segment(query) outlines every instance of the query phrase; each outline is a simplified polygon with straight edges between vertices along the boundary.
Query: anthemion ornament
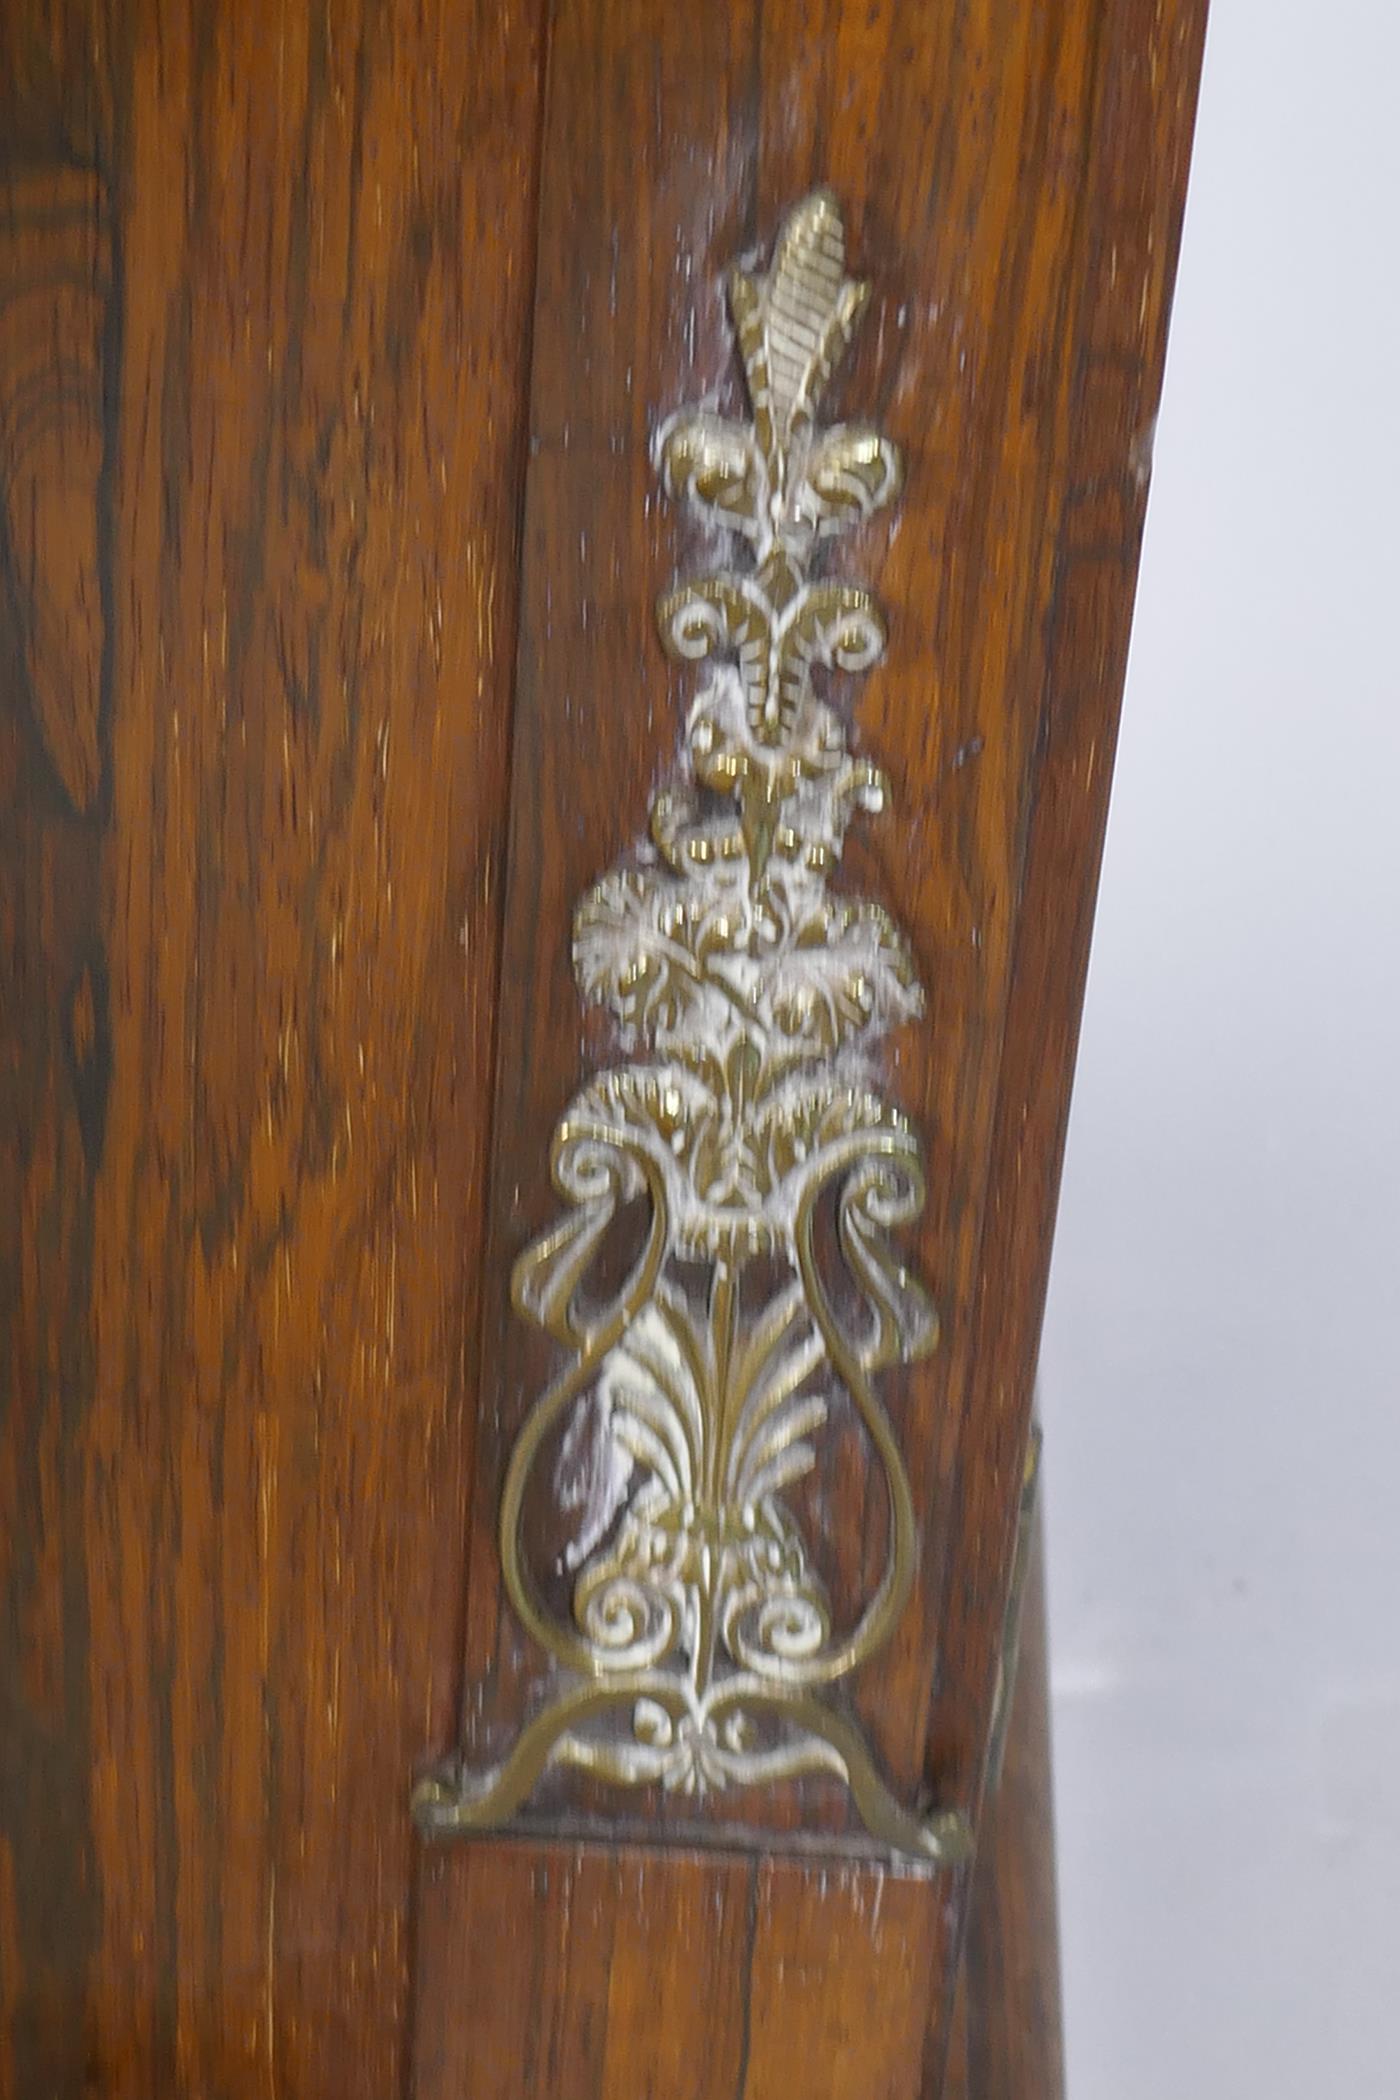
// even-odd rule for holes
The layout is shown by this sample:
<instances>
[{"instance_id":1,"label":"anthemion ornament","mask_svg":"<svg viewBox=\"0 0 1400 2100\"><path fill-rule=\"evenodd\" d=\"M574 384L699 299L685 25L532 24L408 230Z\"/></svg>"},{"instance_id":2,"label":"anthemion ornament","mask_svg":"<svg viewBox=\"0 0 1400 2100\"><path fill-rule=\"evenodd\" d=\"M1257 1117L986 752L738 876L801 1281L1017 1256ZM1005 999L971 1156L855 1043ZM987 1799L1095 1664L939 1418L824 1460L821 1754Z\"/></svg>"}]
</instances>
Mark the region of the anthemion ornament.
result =
<instances>
[{"instance_id":1,"label":"anthemion ornament","mask_svg":"<svg viewBox=\"0 0 1400 2100\"><path fill-rule=\"evenodd\" d=\"M524 1421L503 1484L499 1540L506 1591L550 1668L539 1704L499 1766L425 1780L414 1801L426 1830L488 1829L508 1821L551 1765L575 1766L610 1784L702 1793L828 1773L843 1782L870 1833L893 1849L937 1862L967 1850L962 1818L907 1810L891 1794L838 1687L887 1640L909 1596L917 1535L908 1478L876 1381L934 1347L938 1320L925 1290L903 1267L888 1234L918 1218L925 1195L919 1142L907 1121L870 1083L868 1047L924 1003L907 944L882 908L828 889L852 817L883 810L887 786L877 767L851 754L843 722L813 687L812 667L859 673L881 655L885 627L866 590L812 576L817 547L892 501L902 474L897 449L867 425L818 423L820 399L858 324L869 288L846 277L843 218L832 194L818 190L787 218L766 276L735 270L728 290L753 412L746 423L695 410L672 418L657 446L666 493L737 536L746 561L670 590L658 607L662 641L672 656L711 666L688 723L689 776L653 801L650 855L601 879L576 909L572 955L581 995L612 1009L628 1057L587 1084L556 1126L551 1164L566 1216L525 1250L512 1274L515 1309L555 1337L567 1362ZM848 1396L883 1479L888 1511L885 1567L853 1624L838 1626L787 1493L811 1472L836 1389ZM522 1549L522 1506L538 1459L585 1402L593 1408L625 1486L615 1518L576 1562L567 1617L542 1599ZM618 1210L642 1198L646 1240L625 1281L600 1308L583 1287ZM838 1305L815 1239L825 1208L848 1284Z\"/></svg>"}]
</instances>

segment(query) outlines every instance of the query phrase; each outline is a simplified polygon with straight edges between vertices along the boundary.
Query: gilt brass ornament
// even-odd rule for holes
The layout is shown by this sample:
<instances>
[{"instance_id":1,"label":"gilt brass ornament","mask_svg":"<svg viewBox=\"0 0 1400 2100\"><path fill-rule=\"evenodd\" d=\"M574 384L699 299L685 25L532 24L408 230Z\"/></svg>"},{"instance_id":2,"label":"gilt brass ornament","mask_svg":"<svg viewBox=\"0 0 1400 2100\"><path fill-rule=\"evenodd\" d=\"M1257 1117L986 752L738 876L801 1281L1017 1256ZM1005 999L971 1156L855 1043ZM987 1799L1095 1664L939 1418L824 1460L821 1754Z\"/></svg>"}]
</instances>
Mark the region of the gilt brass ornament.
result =
<instances>
[{"instance_id":1,"label":"gilt brass ornament","mask_svg":"<svg viewBox=\"0 0 1400 2100\"><path fill-rule=\"evenodd\" d=\"M753 414L742 424L703 410L679 413L659 435L664 489L747 546L747 563L682 583L659 603L660 636L672 656L711 667L688 723L689 777L653 800L650 849L596 883L575 912L572 958L581 995L614 1013L628 1060L593 1076L555 1128L551 1167L566 1216L525 1250L512 1274L515 1309L558 1341L568 1360L527 1416L508 1465L499 1519L504 1586L520 1621L553 1667L538 1708L498 1767L427 1780L415 1800L426 1830L491 1829L510 1819L550 1766L572 1765L607 1783L699 1794L827 1773L842 1782L875 1839L927 1862L961 1858L968 1846L962 1818L905 1809L888 1790L839 1685L886 1642L910 1594L918 1545L908 1477L876 1380L935 1346L937 1315L888 1236L918 1218L925 1196L920 1144L905 1117L875 1090L868 1051L879 1036L923 1011L909 947L885 910L828 888L853 817L883 810L887 785L877 767L851 753L844 723L814 688L813 671L862 672L880 657L886 630L866 590L812 575L818 546L889 504L901 485L899 452L868 425L818 423L819 401L860 320L869 288L846 278L843 221L834 196L818 190L790 214L765 277L735 270L728 289ZM812 1469L838 1388L847 1396L885 1485L885 1567L852 1624L838 1624L788 1494ZM543 1599L522 1546L522 1509L537 1462L587 1404L612 1455L621 1493L601 1534L578 1541L568 1617ZM603 1241L625 1205L644 1211L643 1242L628 1275L600 1307L594 1278ZM838 1288L818 1243L824 1228L843 1272Z\"/></svg>"}]
</instances>

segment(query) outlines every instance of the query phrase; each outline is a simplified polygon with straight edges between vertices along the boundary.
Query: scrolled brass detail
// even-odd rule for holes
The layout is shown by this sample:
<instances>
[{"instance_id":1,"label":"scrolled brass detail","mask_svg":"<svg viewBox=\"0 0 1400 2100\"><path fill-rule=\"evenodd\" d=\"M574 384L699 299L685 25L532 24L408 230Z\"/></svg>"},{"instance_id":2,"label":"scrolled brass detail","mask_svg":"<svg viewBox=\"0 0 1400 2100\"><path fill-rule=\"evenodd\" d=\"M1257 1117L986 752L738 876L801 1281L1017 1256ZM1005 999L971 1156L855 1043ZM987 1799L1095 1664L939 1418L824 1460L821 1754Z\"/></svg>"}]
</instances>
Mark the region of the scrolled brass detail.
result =
<instances>
[{"instance_id":1,"label":"scrolled brass detail","mask_svg":"<svg viewBox=\"0 0 1400 2100\"><path fill-rule=\"evenodd\" d=\"M887 1641L911 1591L918 1544L908 1474L876 1378L934 1347L938 1318L889 1236L918 1218L925 1200L921 1147L906 1118L871 1085L865 1050L924 1006L907 942L880 906L828 890L852 818L882 811L888 788L878 768L850 753L844 723L813 687L813 670L862 672L882 653L885 625L865 589L811 575L818 545L889 504L901 485L899 452L867 425L820 425L816 410L866 305L869 288L846 278L844 229L836 199L820 190L791 212L765 276L735 271L728 287L753 413L747 423L687 410L663 428L657 452L665 490L749 545L753 566L690 579L664 595L657 610L663 644L674 657L712 666L688 721L689 778L655 796L649 849L595 883L575 911L572 960L582 996L612 1009L630 1060L591 1078L556 1126L551 1169L566 1215L527 1249L513 1271L513 1304L566 1351L565 1365L525 1419L507 1467L499 1522L504 1585L521 1622L557 1671L547 1696L498 1767L425 1781L414 1804L427 1831L495 1828L515 1814L550 1765L571 1765L607 1782L698 1794L824 1773L841 1780L877 1840L928 1862L964 1857L969 1833L956 1814L917 1814L896 1802L834 1688ZM886 1565L852 1626L838 1625L786 1492L812 1472L835 1386L844 1389L883 1478L888 1509ZM600 1535L580 1552L567 1619L542 1597L521 1544L524 1498L541 1454L588 1398L625 1486ZM629 1273L599 1304L596 1259L620 1209L637 1200L648 1220ZM837 1305L816 1237L825 1204L845 1273Z\"/></svg>"}]
</instances>

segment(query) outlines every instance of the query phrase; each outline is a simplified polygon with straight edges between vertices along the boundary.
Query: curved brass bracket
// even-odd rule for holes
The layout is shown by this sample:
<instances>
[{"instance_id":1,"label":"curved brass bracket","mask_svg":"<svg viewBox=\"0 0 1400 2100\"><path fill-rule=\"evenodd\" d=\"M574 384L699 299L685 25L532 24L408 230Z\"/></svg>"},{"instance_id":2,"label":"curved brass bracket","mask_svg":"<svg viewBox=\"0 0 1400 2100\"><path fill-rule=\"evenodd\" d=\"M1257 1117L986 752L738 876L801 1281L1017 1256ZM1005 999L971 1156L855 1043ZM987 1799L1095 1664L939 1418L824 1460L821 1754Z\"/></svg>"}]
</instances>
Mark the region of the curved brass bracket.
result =
<instances>
[{"instance_id":1,"label":"curved brass bracket","mask_svg":"<svg viewBox=\"0 0 1400 2100\"><path fill-rule=\"evenodd\" d=\"M555 1130L552 1176L569 1213L522 1254L513 1274L513 1304L568 1351L565 1366L528 1415L507 1467L499 1527L504 1584L519 1619L557 1672L550 1691L499 1767L474 1775L455 1765L419 1786L414 1811L428 1834L496 1828L516 1814L550 1765L572 1765L608 1783L697 1793L827 1773L843 1782L868 1830L891 1849L929 1863L965 1858L971 1837L958 1814L916 1815L896 1802L833 1688L889 1639L914 1582L918 1533L906 1469L875 1378L935 1346L937 1314L888 1238L924 1206L922 1150L905 1117L870 1088L861 1054L881 1033L923 1011L908 944L881 907L828 890L852 815L884 807L884 776L850 752L844 724L813 688L812 667L860 672L880 656L885 628L867 591L811 576L817 546L889 502L901 484L897 449L867 425L818 425L818 401L864 310L869 288L846 278L842 216L831 193L818 190L789 215L766 277L734 272L729 289L753 414L746 424L684 411L661 431L658 463L667 492L749 543L753 567L684 581L658 607L662 641L673 656L714 666L689 718L690 780L657 795L652 808L653 854L602 878L577 907L572 956L582 995L611 1007L635 1055L589 1081ZM784 1492L812 1470L833 1384L847 1394L883 1478L888 1512L885 1568L853 1626L839 1627ZM522 1542L522 1510L537 1460L589 1394L626 1486L605 1535L581 1547L567 1620L539 1595ZM623 1284L597 1304L597 1258L619 1209L640 1198L649 1216L646 1240ZM854 1318L838 1309L814 1246L819 1208L831 1216Z\"/></svg>"}]
</instances>

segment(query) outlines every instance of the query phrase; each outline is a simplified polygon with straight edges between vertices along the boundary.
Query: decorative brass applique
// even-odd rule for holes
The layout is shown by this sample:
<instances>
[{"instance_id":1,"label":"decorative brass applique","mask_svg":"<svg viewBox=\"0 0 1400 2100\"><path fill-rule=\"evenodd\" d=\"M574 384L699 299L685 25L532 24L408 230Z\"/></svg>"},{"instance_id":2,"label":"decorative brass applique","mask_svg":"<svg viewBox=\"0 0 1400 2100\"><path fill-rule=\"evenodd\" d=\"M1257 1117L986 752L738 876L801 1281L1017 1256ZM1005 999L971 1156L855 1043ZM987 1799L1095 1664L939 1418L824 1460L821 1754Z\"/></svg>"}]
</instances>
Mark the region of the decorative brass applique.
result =
<instances>
[{"instance_id":1,"label":"decorative brass applique","mask_svg":"<svg viewBox=\"0 0 1400 2100\"><path fill-rule=\"evenodd\" d=\"M864 671L882 652L885 628L867 591L810 576L817 543L863 520L898 493L900 456L873 428L816 423L819 400L862 315L869 288L847 280L840 207L819 190L788 217L766 278L735 271L729 290L753 411L749 424L686 411L661 432L660 467L667 492L749 542L753 567L689 580L662 598L658 621L669 653L714 667L688 722L692 779L657 795L650 816L655 853L598 881L575 913L573 955L580 992L614 1011L632 1061L594 1077L555 1129L552 1176L570 1211L518 1260L513 1303L568 1350L569 1362L527 1417L507 1468L499 1526L505 1586L520 1620L561 1676L498 1768L425 1781L415 1805L426 1830L489 1828L508 1820L550 1764L571 1764L609 1782L699 1793L823 1772L840 1778L877 1839L928 1861L962 1857L968 1834L961 1817L910 1813L890 1795L854 1722L829 1693L889 1637L913 1582L917 1534L907 1474L875 1378L934 1346L937 1315L886 1236L917 1218L925 1198L919 1143L904 1117L872 1088L862 1053L883 1032L923 1010L908 945L883 909L827 890L852 816L884 807L884 776L849 751L843 722L813 689L812 668ZM812 1470L834 1383L847 1393L883 1476L888 1505L886 1565L854 1625L839 1628L785 1492ZM536 1461L587 1395L615 1458L623 1496L603 1536L579 1541L570 1619L548 1609L521 1551L522 1506ZM645 1242L625 1281L600 1308L584 1287L617 1212L636 1198L646 1206ZM816 1238L819 1208L830 1214L845 1276L836 1299Z\"/></svg>"}]
</instances>

